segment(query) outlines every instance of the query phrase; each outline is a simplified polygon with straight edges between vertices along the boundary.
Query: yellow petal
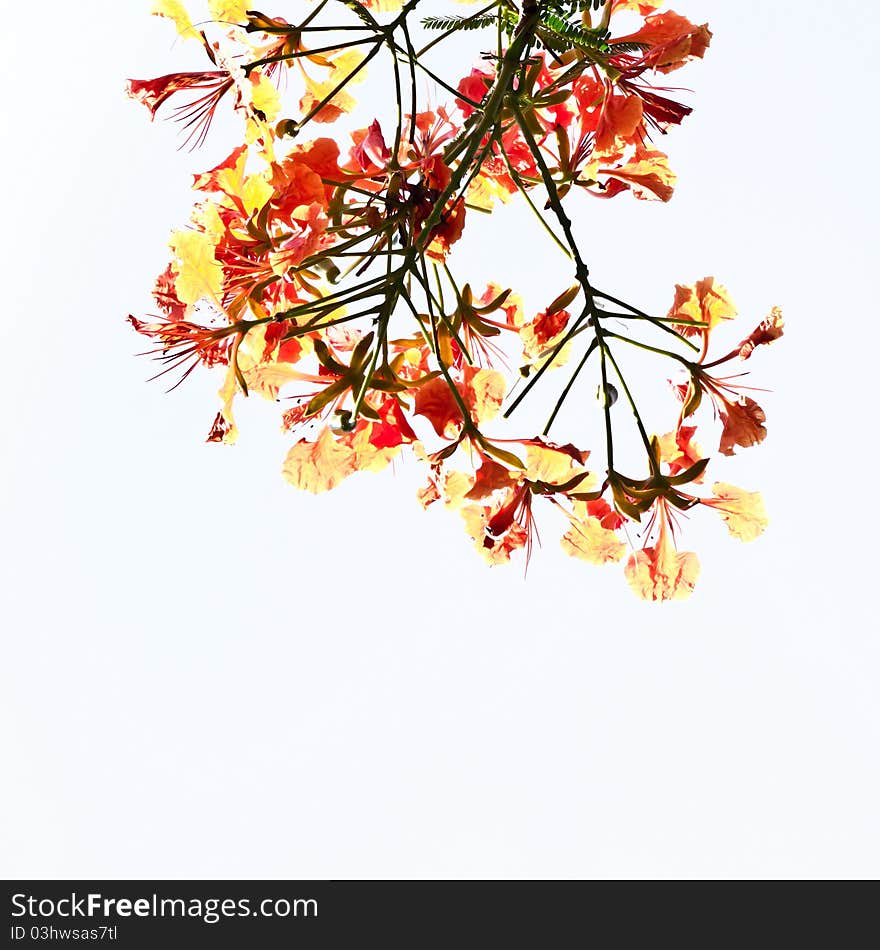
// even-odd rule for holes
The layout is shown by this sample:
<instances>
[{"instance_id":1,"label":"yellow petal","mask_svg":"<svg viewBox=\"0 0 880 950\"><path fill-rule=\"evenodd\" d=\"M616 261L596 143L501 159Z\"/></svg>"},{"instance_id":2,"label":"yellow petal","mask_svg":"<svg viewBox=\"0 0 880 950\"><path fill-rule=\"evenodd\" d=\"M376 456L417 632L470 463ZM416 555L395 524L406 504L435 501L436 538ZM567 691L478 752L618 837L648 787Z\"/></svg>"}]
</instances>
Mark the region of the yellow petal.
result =
<instances>
[{"instance_id":1,"label":"yellow petal","mask_svg":"<svg viewBox=\"0 0 880 950\"><path fill-rule=\"evenodd\" d=\"M216 246L227 230L219 214L217 205L212 201L206 201L197 205L192 215L193 222L208 235L211 243Z\"/></svg>"},{"instance_id":2,"label":"yellow petal","mask_svg":"<svg viewBox=\"0 0 880 950\"><path fill-rule=\"evenodd\" d=\"M229 162L234 152L220 165L208 172L195 176L194 189L214 192L221 191L227 195L240 197L245 178L245 169L248 158L247 149L242 149L233 162Z\"/></svg>"},{"instance_id":3,"label":"yellow petal","mask_svg":"<svg viewBox=\"0 0 880 950\"><path fill-rule=\"evenodd\" d=\"M230 362L224 379L224 383L218 393L222 403L221 415L227 424L228 428L223 438L224 444L233 444L238 438L238 428L234 418L233 409L234 400L239 390L239 386L235 371L235 366Z\"/></svg>"},{"instance_id":4,"label":"yellow petal","mask_svg":"<svg viewBox=\"0 0 880 950\"><path fill-rule=\"evenodd\" d=\"M477 175L472 182L467 191L467 204L486 211L492 211L497 200L507 204L511 199L511 193L494 179L484 175Z\"/></svg>"},{"instance_id":5,"label":"yellow petal","mask_svg":"<svg viewBox=\"0 0 880 950\"><path fill-rule=\"evenodd\" d=\"M530 444L526 445L526 477L533 481L539 481L548 484L563 484L571 480L575 474L582 472L583 468L576 464L575 460L565 452L545 446ZM583 482L578 490L583 490L587 487Z\"/></svg>"},{"instance_id":6,"label":"yellow petal","mask_svg":"<svg viewBox=\"0 0 880 950\"><path fill-rule=\"evenodd\" d=\"M718 482L714 484L712 490L717 499L707 499L704 503L716 509L724 521L731 535L743 541L753 541L767 528L768 519L762 497L759 492L749 492L730 484Z\"/></svg>"},{"instance_id":7,"label":"yellow petal","mask_svg":"<svg viewBox=\"0 0 880 950\"><path fill-rule=\"evenodd\" d=\"M650 547L631 554L625 566L625 575L633 591L643 599L651 601L686 600L692 593L700 572L700 565L696 555L692 552L676 552L671 546L660 551Z\"/></svg>"},{"instance_id":8,"label":"yellow petal","mask_svg":"<svg viewBox=\"0 0 880 950\"><path fill-rule=\"evenodd\" d=\"M268 76L261 74L254 82L251 94L252 105L266 116L266 121L271 122L275 120L280 112L281 102L277 88Z\"/></svg>"},{"instance_id":9,"label":"yellow petal","mask_svg":"<svg viewBox=\"0 0 880 950\"><path fill-rule=\"evenodd\" d=\"M249 175L245 181L240 194L246 211L251 214L262 208L274 193L273 188L260 174Z\"/></svg>"},{"instance_id":10,"label":"yellow petal","mask_svg":"<svg viewBox=\"0 0 880 950\"><path fill-rule=\"evenodd\" d=\"M175 231L169 243L173 252L178 259L174 268L176 272L175 287L177 295L181 302L192 305L204 298L216 301L223 284L223 271L214 254L215 246L209 235L198 231Z\"/></svg>"},{"instance_id":11,"label":"yellow petal","mask_svg":"<svg viewBox=\"0 0 880 950\"><path fill-rule=\"evenodd\" d=\"M295 487L317 494L333 488L355 471L355 452L351 447L336 440L329 428L324 428L316 442L302 440L293 446L288 453L282 468L283 476Z\"/></svg>"},{"instance_id":12,"label":"yellow petal","mask_svg":"<svg viewBox=\"0 0 880 950\"><path fill-rule=\"evenodd\" d=\"M459 508L463 505L466 495L472 488L474 484L474 477L463 472L452 471L447 474L443 484L446 505L454 509Z\"/></svg>"},{"instance_id":13,"label":"yellow petal","mask_svg":"<svg viewBox=\"0 0 880 950\"><path fill-rule=\"evenodd\" d=\"M490 420L496 416L500 409L506 393L506 382L503 374L494 370L486 369L480 369L473 376L469 383L473 396L473 408L477 421L481 423Z\"/></svg>"},{"instance_id":14,"label":"yellow petal","mask_svg":"<svg viewBox=\"0 0 880 950\"><path fill-rule=\"evenodd\" d=\"M598 518L588 516L583 518L576 518L572 523L571 527L561 540L562 549L571 556L599 565L620 560L625 552L626 546L611 529L604 528Z\"/></svg>"},{"instance_id":15,"label":"yellow petal","mask_svg":"<svg viewBox=\"0 0 880 950\"><path fill-rule=\"evenodd\" d=\"M723 321L733 319L737 314L737 308L726 288L711 276L697 282L695 286L702 311L702 320L709 323L709 330L712 330Z\"/></svg>"},{"instance_id":16,"label":"yellow petal","mask_svg":"<svg viewBox=\"0 0 880 950\"><path fill-rule=\"evenodd\" d=\"M208 6L212 19L219 22L242 24L246 22L246 11L253 5L247 0L208 0Z\"/></svg>"},{"instance_id":17,"label":"yellow petal","mask_svg":"<svg viewBox=\"0 0 880 950\"><path fill-rule=\"evenodd\" d=\"M180 36L185 39L201 39L199 32L195 29L183 4L178 0L155 0L150 10L151 14L171 19L174 23Z\"/></svg>"},{"instance_id":18,"label":"yellow petal","mask_svg":"<svg viewBox=\"0 0 880 950\"><path fill-rule=\"evenodd\" d=\"M352 74L366 57L359 50L350 49L333 58L333 69L331 85L337 85L344 76ZM367 74L367 69L363 68L351 77L348 84L364 82Z\"/></svg>"}]
</instances>

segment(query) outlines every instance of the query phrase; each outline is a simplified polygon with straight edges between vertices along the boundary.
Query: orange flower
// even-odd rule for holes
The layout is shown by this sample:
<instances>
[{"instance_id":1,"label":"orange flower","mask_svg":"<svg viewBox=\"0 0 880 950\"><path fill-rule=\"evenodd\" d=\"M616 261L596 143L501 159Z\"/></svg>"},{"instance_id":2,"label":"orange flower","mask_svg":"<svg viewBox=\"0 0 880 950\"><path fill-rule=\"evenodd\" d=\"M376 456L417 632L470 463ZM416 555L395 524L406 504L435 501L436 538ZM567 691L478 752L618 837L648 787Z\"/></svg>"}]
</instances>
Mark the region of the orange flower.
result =
<instances>
[{"instance_id":1,"label":"orange flower","mask_svg":"<svg viewBox=\"0 0 880 950\"><path fill-rule=\"evenodd\" d=\"M693 441L696 430L696 426L679 426L674 432L670 432L659 438L660 460L669 466L669 474L674 476L689 469L706 456ZM697 482L702 481L702 473L693 480Z\"/></svg>"},{"instance_id":2,"label":"orange flower","mask_svg":"<svg viewBox=\"0 0 880 950\"><path fill-rule=\"evenodd\" d=\"M643 128L643 109L642 100L634 95L618 95L606 91L599 113L594 142L596 151L609 152L625 144L642 139L639 130Z\"/></svg>"},{"instance_id":3,"label":"orange flower","mask_svg":"<svg viewBox=\"0 0 880 950\"><path fill-rule=\"evenodd\" d=\"M423 192L418 187L413 194L414 201L423 193L424 197L421 204L416 204L415 218L416 224L415 234L420 232L422 224L430 215L436 203L451 181L451 171L440 156L435 156L423 162ZM464 202L459 198L447 205L439 223L434 226L430 236L431 240L427 250L428 255L442 261L447 256L449 249L462 235L465 223L466 210Z\"/></svg>"},{"instance_id":4,"label":"orange flower","mask_svg":"<svg viewBox=\"0 0 880 950\"><path fill-rule=\"evenodd\" d=\"M571 318L571 313L565 309L541 311L530 323L524 325L519 331L523 342L524 356L530 360L535 359L543 353L551 342L557 341L560 336L566 328Z\"/></svg>"},{"instance_id":5,"label":"orange flower","mask_svg":"<svg viewBox=\"0 0 880 950\"><path fill-rule=\"evenodd\" d=\"M734 455L734 446L748 447L761 443L766 436L766 429L763 424L766 420L766 416L762 408L751 397L741 396L735 400L722 399L724 408L718 411L723 424L723 429L718 451L727 456Z\"/></svg>"},{"instance_id":6,"label":"orange flower","mask_svg":"<svg viewBox=\"0 0 880 950\"><path fill-rule=\"evenodd\" d=\"M715 378L706 373L702 367L695 365L693 375L689 384L677 390L683 399L682 417L686 418L698 409L703 393L708 394L716 409L723 426L719 447L721 453L728 456L734 455L734 446L748 447L758 444L766 438L766 416L762 408L754 399L739 392L740 387L730 382L728 378Z\"/></svg>"},{"instance_id":7,"label":"orange flower","mask_svg":"<svg viewBox=\"0 0 880 950\"><path fill-rule=\"evenodd\" d=\"M320 174L297 156L288 157L280 166L273 167L272 185L274 192L270 199L270 206L280 219L289 223L301 206L317 204L326 209L329 203L327 191Z\"/></svg>"},{"instance_id":8,"label":"orange flower","mask_svg":"<svg viewBox=\"0 0 880 950\"><path fill-rule=\"evenodd\" d=\"M734 318L737 314L737 308L725 287L716 281L715 277L706 277L692 285L676 285L674 301L667 314L667 318L705 324L705 326L696 326L685 324L679 325L675 328L685 336L708 335L722 322Z\"/></svg>"},{"instance_id":9,"label":"orange flower","mask_svg":"<svg viewBox=\"0 0 880 950\"><path fill-rule=\"evenodd\" d=\"M285 168L288 162L306 166L324 181L326 204L332 199L337 183L341 183L345 177L338 163L340 152L339 146L333 139L322 137L294 148L282 164L275 167L282 180L286 177ZM277 184L273 175L273 185Z\"/></svg>"},{"instance_id":10,"label":"orange flower","mask_svg":"<svg viewBox=\"0 0 880 950\"><path fill-rule=\"evenodd\" d=\"M590 192L600 197L612 197L624 190L631 189L635 197L642 200L658 199L664 202L669 201L673 194L676 175L669 166L667 156L661 151L646 144L639 144L625 152L610 154L602 157L597 172L609 179L604 183L604 193Z\"/></svg>"},{"instance_id":11,"label":"orange flower","mask_svg":"<svg viewBox=\"0 0 880 950\"><path fill-rule=\"evenodd\" d=\"M646 69L655 69L663 73L667 73L679 68L694 58L702 58L711 41L712 34L707 25L695 26L685 18L671 11L667 11L647 17L644 26L634 33L614 38L613 43L632 42L649 44L649 48L641 57L641 65Z\"/></svg>"},{"instance_id":12,"label":"orange flower","mask_svg":"<svg viewBox=\"0 0 880 950\"><path fill-rule=\"evenodd\" d=\"M459 397L469 409L470 421L477 425L494 417L500 409L505 393L506 384L502 374L494 370L466 365L463 370L463 380L455 384ZM464 423L460 405L446 379L439 376L416 388L414 413L423 416L429 420L438 436L447 439L455 439Z\"/></svg>"},{"instance_id":13,"label":"orange flower","mask_svg":"<svg viewBox=\"0 0 880 950\"><path fill-rule=\"evenodd\" d=\"M415 394L415 414L424 416L431 424L439 437L449 439L455 438L463 421L461 410L446 380L438 376L417 388Z\"/></svg>"},{"instance_id":14,"label":"orange flower","mask_svg":"<svg viewBox=\"0 0 880 950\"><path fill-rule=\"evenodd\" d=\"M529 484L523 480L511 485L498 501L489 505L463 507L462 512L467 532L475 541L478 549L486 560L491 564L508 563L514 551L525 548L527 565L530 558L533 542L537 532L531 509L532 493Z\"/></svg>"},{"instance_id":15,"label":"orange flower","mask_svg":"<svg viewBox=\"0 0 880 950\"><path fill-rule=\"evenodd\" d=\"M703 351L698 364L692 364L690 382L676 389L683 402L682 419L690 416L699 407L703 393L708 394L715 407L723 426L719 450L724 455L733 455L735 446L748 447L761 443L766 436L765 413L756 401L742 392L746 387L731 381L737 377L714 377L705 370L736 358L747 359L757 346L769 344L783 335L783 323L781 310L775 307L749 336L723 357L707 363L703 362L708 347L709 333L721 320L730 319L735 313L735 308L725 289L708 277L693 288L677 286L676 301L668 314L691 319L699 315L707 325L702 330L704 337Z\"/></svg>"}]
</instances>

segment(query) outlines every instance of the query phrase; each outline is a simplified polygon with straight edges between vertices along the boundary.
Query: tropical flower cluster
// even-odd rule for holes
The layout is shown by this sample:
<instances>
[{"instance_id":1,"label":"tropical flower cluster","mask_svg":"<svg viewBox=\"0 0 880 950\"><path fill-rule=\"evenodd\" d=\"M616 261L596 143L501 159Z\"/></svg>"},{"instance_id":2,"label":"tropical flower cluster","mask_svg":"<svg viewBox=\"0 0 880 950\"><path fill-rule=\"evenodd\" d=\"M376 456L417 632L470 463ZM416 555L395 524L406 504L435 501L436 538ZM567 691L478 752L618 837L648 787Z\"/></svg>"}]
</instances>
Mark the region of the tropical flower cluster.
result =
<instances>
[{"instance_id":1,"label":"tropical flower cluster","mask_svg":"<svg viewBox=\"0 0 880 950\"><path fill-rule=\"evenodd\" d=\"M153 11L172 22L197 68L128 84L128 95L180 125L183 144L195 149L208 140L217 110L229 110L240 118L243 136L222 161L193 178L197 199L188 225L170 235L171 258L153 288L158 315L129 318L173 388L195 370L221 373L220 402L206 438L213 443L236 441L235 400L255 393L281 406L280 424L291 438L282 474L296 488L323 493L358 472L382 470L405 451L425 466L419 502L455 510L478 552L492 565L531 555L539 521L557 524L566 553L597 565L620 561L632 590L649 601L683 598L692 592L700 570L696 554L678 548L678 521L691 509L713 509L735 538L753 541L768 523L760 495L707 477L710 459L754 446L765 438L765 414L734 369L783 334L782 313L775 307L743 336L727 326L738 312L727 289L712 277L674 286L670 301L653 310L597 287L577 238L593 197L669 201L676 177L656 141L691 113L667 77L707 53L712 33L652 0L491 0L473 11L442 0L289 0L282 16L254 11L246 0L209 0L204 12L174 0L158 0ZM515 288L463 280L457 275L456 246L469 223L510 200L524 201L535 214L537 232L570 261L570 286L553 288L539 313L527 312ZM672 368L666 425L651 433L623 355L634 351L654 362L664 380ZM358 115L357 86L378 65L384 70L391 116L367 116L353 132L336 132L340 118ZM478 36L484 46L478 61L458 75L442 75L434 62L440 48ZM548 398L549 417L542 432L517 427L517 410L525 399ZM561 437L549 431L562 422L570 429Z\"/></svg>"}]
</instances>

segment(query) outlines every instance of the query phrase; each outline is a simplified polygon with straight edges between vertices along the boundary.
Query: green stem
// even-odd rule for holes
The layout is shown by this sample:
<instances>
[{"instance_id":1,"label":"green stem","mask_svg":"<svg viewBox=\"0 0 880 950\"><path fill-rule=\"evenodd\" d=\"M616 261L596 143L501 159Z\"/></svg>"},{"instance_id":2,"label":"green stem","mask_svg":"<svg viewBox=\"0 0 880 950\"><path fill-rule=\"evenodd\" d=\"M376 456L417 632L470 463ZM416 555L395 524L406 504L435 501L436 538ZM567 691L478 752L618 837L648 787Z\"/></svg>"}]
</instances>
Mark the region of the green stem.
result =
<instances>
[{"instance_id":1,"label":"green stem","mask_svg":"<svg viewBox=\"0 0 880 950\"><path fill-rule=\"evenodd\" d=\"M613 438L609 405L606 358L608 354L598 310L596 306L588 268L582 257L572 230L572 223L562 205L555 182L536 141L514 98L511 104L522 134L537 165L546 189L551 208L560 224L574 259L577 279L585 292L586 308L567 336L573 336L579 329L585 317L589 314L596 342L600 350L600 367L602 376L607 466L609 472L613 471ZM519 401L524 397L527 388Z\"/></svg>"},{"instance_id":2,"label":"green stem","mask_svg":"<svg viewBox=\"0 0 880 950\"><path fill-rule=\"evenodd\" d=\"M527 187L519 173L513 166L508 154L500 139L497 144L510 174L533 213L549 236L560 250L570 259L571 255L569 250L552 229L530 197Z\"/></svg>"},{"instance_id":3,"label":"green stem","mask_svg":"<svg viewBox=\"0 0 880 950\"><path fill-rule=\"evenodd\" d=\"M655 474L659 474L658 465L651 443L644 426L637 406L626 381L616 361L610 348L606 346L605 352L615 371L627 398L633 414L648 457L651 470Z\"/></svg>"},{"instance_id":4,"label":"green stem","mask_svg":"<svg viewBox=\"0 0 880 950\"><path fill-rule=\"evenodd\" d=\"M587 349L557 401L542 434L547 436L554 421L564 402L591 354L598 347L595 339Z\"/></svg>"},{"instance_id":5,"label":"green stem","mask_svg":"<svg viewBox=\"0 0 880 950\"><path fill-rule=\"evenodd\" d=\"M625 308L641 318L646 320L657 326L660 329L674 336L680 341L695 351L699 353L699 347L682 335L656 318L611 295L597 289L594 292L596 296Z\"/></svg>"},{"instance_id":6,"label":"green stem","mask_svg":"<svg viewBox=\"0 0 880 950\"><path fill-rule=\"evenodd\" d=\"M623 335L609 331L605 331L605 335L629 344L641 349L676 360L692 372L695 364L692 363L684 357L672 351L656 347L650 345Z\"/></svg>"},{"instance_id":7,"label":"green stem","mask_svg":"<svg viewBox=\"0 0 880 950\"><path fill-rule=\"evenodd\" d=\"M252 70L261 66L279 62L289 61L321 53L334 51L363 44L370 41L370 37L339 43L336 43L321 47L293 52L288 54L279 54L267 57L247 64L243 67L245 74L249 75Z\"/></svg>"}]
</instances>

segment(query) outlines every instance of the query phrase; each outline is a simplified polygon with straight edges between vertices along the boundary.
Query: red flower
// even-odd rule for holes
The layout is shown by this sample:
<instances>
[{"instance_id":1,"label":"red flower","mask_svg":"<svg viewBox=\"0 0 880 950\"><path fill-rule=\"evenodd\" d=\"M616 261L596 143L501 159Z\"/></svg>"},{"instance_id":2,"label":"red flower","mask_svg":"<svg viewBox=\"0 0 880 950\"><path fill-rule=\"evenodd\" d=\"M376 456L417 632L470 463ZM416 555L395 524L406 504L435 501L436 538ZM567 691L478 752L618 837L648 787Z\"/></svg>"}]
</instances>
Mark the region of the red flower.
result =
<instances>
[{"instance_id":1,"label":"red flower","mask_svg":"<svg viewBox=\"0 0 880 950\"><path fill-rule=\"evenodd\" d=\"M700 367L694 367L694 375L688 385L678 391L684 397L683 419L697 410L704 392L712 400L723 426L719 447L721 454L733 456L735 446L750 447L763 441L767 433L764 423L767 418L762 408L754 399L741 393L742 387L729 381L734 377L722 378L712 377Z\"/></svg>"},{"instance_id":2,"label":"red flower","mask_svg":"<svg viewBox=\"0 0 880 950\"><path fill-rule=\"evenodd\" d=\"M399 402L394 398L389 396L377 411L381 421L373 423L369 440L372 445L378 448L392 448L402 444L416 442L417 436L404 415Z\"/></svg>"},{"instance_id":3,"label":"red flower","mask_svg":"<svg viewBox=\"0 0 880 950\"><path fill-rule=\"evenodd\" d=\"M524 548L528 566L534 539L538 534L531 508L532 496L531 487L525 480L511 484L501 497L501 501L485 505L468 506L462 509L467 531L475 541L483 557L491 564L507 563L513 551Z\"/></svg>"},{"instance_id":4,"label":"red flower","mask_svg":"<svg viewBox=\"0 0 880 950\"><path fill-rule=\"evenodd\" d=\"M183 144L188 144L194 139L193 149L202 144L210 127L216 107L220 100L235 84L227 72L222 70L173 73L150 80L128 80L126 90L128 96L141 102L149 109L153 118L166 100L179 91L193 91L200 95L176 107L174 113L175 121L184 122L184 129L190 129Z\"/></svg>"},{"instance_id":5,"label":"red flower","mask_svg":"<svg viewBox=\"0 0 880 950\"><path fill-rule=\"evenodd\" d=\"M209 366L228 364L228 338L238 330L232 326L211 328L185 321L162 320L156 323L146 323L129 314L128 321L136 331L159 342L161 346L148 352L167 365L153 379L186 366L182 376L171 388L176 389L200 363Z\"/></svg>"}]
</instances>

